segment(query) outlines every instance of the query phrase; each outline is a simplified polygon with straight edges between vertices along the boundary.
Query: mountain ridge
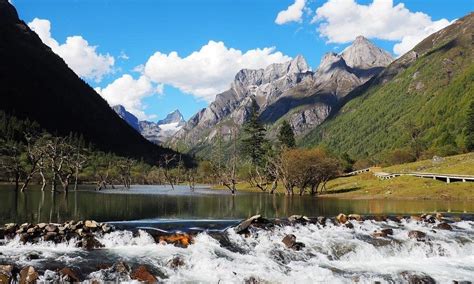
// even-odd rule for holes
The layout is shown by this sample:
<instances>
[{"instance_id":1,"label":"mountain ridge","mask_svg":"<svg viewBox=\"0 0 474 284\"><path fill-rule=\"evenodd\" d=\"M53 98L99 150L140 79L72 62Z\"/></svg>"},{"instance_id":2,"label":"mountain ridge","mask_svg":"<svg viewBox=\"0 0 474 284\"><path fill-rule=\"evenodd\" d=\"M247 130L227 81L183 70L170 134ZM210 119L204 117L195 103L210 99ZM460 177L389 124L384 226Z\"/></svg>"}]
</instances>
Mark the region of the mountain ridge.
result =
<instances>
[{"instance_id":1,"label":"mountain ridge","mask_svg":"<svg viewBox=\"0 0 474 284\"><path fill-rule=\"evenodd\" d=\"M334 116L313 130L300 140L300 145L308 146L323 145L337 152L347 153L356 160L371 157L379 159L390 151L401 148L408 152L413 151L413 138L408 134L411 130L417 133L416 144L428 155L445 155L463 152L465 138L464 129L467 108L474 99L474 60L472 34L468 32L474 30L474 13L470 13L447 27L425 38L411 50L393 62L379 74L358 89L347 95L348 99Z\"/></svg>"},{"instance_id":2,"label":"mountain ridge","mask_svg":"<svg viewBox=\"0 0 474 284\"><path fill-rule=\"evenodd\" d=\"M163 119L156 122L148 121L145 120L141 121L134 115L126 110L124 106L120 105L116 105L111 108L119 115L119 116L145 138L149 141L158 144L162 144L166 142L166 140L176 133L185 123L184 119L180 111L177 109L170 113Z\"/></svg>"},{"instance_id":3,"label":"mountain ridge","mask_svg":"<svg viewBox=\"0 0 474 284\"><path fill-rule=\"evenodd\" d=\"M29 28L24 21L19 19L17 11L8 1L0 0L0 56L2 60L0 67L0 108L22 119L26 118L38 122L42 128L53 134L60 135L68 135L72 133L82 134L86 141L92 143L100 150L126 156L143 159L150 162L157 162L161 155L165 153L174 153L174 151L150 143L119 117L109 106L105 100L71 70L64 61L42 42L38 35Z\"/></svg>"}]
</instances>

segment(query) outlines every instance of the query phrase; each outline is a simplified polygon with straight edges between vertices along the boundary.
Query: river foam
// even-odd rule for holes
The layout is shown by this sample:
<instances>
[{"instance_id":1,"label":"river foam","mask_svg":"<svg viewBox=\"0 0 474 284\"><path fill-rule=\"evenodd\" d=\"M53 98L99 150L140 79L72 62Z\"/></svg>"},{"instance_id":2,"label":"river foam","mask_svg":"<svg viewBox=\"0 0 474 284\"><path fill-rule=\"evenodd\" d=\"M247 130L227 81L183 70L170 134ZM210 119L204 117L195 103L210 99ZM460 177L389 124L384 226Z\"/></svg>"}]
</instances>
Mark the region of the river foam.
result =
<instances>
[{"instance_id":1,"label":"river foam","mask_svg":"<svg viewBox=\"0 0 474 284\"><path fill-rule=\"evenodd\" d=\"M99 269L102 264L109 265L122 261L130 266L145 265L165 282L173 283L186 281L212 283L263 283L373 283L377 281L384 283L410 282L414 279L431 279L441 283L450 283L454 281L474 281L474 222L465 220L450 223L452 230L443 230L436 228L439 222L431 223L402 218L401 222L367 220L360 222L351 220L352 228L327 220L325 225L317 224L295 224L254 231L249 236L238 234L231 228L223 232L200 232L193 238L194 242L186 248L156 242L155 238L143 229L135 232L120 230L98 237L104 248L88 251L76 248L73 241L57 244L42 242L34 244L22 244L17 237L0 246L0 260L20 266L33 265L41 272L43 280L53 279L56 268L67 266L82 272L84 281L101 280L131 281L129 275L120 275L108 267ZM287 234L292 234L305 245L300 251L287 248L281 241ZM426 233L426 238L420 241L409 237L407 233L414 230ZM373 233L387 228L393 229L393 235L374 238ZM169 265L177 257L183 262L178 266Z\"/></svg>"}]
</instances>

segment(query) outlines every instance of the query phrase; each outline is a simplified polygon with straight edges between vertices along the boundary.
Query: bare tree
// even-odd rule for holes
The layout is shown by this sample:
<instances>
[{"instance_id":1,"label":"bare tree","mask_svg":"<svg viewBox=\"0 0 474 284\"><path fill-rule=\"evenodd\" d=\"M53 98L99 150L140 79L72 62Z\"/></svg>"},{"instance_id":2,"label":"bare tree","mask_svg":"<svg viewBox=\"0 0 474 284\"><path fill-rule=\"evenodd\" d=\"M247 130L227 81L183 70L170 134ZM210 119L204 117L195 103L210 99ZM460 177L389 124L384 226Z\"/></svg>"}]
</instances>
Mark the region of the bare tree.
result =
<instances>
[{"instance_id":1,"label":"bare tree","mask_svg":"<svg viewBox=\"0 0 474 284\"><path fill-rule=\"evenodd\" d=\"M45 148L45 144L43 139L35 137L35 136L29 133L25 133L26 147L26 157L28 165L28 168L25 179L23 183L21 188L21 192L23 192L28 188L29 183L36 173L38 173L40 169L40 162L42 163L44 157L46 153ZM45 184L44 175L43 176L43 184Z\"/></svg>"},{"instance_id":2,"label":"bare tree","mask_svg":"<svg viewBox=\"0 0 474 284\"><path fill-rule=\"evenodd\" d=\"M118 166L120 178L123 184L125 189L130 189L131 185L131 170L135 162L134 160L127 158L120 160L117 165Z\"/></svg>"},{"instance_id":3,"label":"bare tree","mask_svg":"<svg viewBox=\"0 0 474 284\"><path fill-rule=\"evenodd\" d=\"M78 146L76 146L75 152L73 155L71 162L74 169L74 190L77 190L78 184L78 178L80 171L81 171L88 160L87 155L85 154L83 148L82 150L79 144Z\"/></svg>"},{"instance_id":4,"label":"bare tree","mask_svg":"<svg viewBox=\"0 0 474 284\"><path fill-rule=\"evenodd\" d=\"M188 169L185 171L186 175L186 179L187 179L190 190L193 191L195 190L195 182L197 174L197 170L193 168L189 169Z\"/></svg>"},{"instance_id":5,"label":"bare tree","mask_svg":"<svg viewBox=\"0 0 474 284\"><path fill-rule=\"evenodd\" d=\"M172 173L171 171L171 167L176 158L176 154L164 154L160 162L160 165L163 170L163 174L167 182L169 183L173 190L174 190L175 178Z\"/></svg>"},{"instance_id":6,"label":"bare tree","mask_svg":"<svg viewBox=\"0 0 474 284\"><path fill-rule=\"evenodd\" d=\"M230 137L232 144L231 156L225 166L221 167L219 175L222 184L230 190L233 195L235 194L237 181L236 174L238 158L237 147L237 131L235 127L232 127L230 131Z\"/></svg>"}]
</instances>

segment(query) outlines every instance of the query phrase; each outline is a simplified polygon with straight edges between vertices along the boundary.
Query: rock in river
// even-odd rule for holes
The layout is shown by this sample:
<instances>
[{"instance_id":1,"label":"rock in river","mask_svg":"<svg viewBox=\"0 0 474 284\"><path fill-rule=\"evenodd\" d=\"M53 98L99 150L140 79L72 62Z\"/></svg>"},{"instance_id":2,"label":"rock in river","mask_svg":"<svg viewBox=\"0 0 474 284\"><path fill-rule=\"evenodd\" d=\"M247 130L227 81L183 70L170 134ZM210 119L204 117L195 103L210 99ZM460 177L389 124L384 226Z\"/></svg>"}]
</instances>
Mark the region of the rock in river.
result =
<instances>
[{"instance_id":1,"label":"rock in river","mask_svg":"<svg viewBox=\"0 0 474 284\"><path fill-rule=\"evenodd\" d=\"M157 278L152 274L150 273L146 267L147 266L141 265L133 271L130 276L131 276L131 279L141 281L139 282L153 283L157 282Z\"/></svg>"},{"instance_id":2,"label":"rock in river","mask_svg":"<svg viewBox=\"0 0 474 284\"><path fill-rule=\"evenodd\" d=\"M13 276L13 269L14 269L13 265L0 265L0 283L11 283Z\"/></svg>"},{"instance_id":3,"label":"rock in river","mask_svg":"<svg viewBox=\"0 0 474 284\"><path fill-rule=\"evenodd\" d=\"M424 240L426 238L426 234L420 231L415 230L408 232L408 237L420 241Z\"/></svg>"},{"instance_id":4,"label":"rock in river","mask_svg":"<svg viewBox=\"0 0 474 284\"><path fill-rule=\"evenodd\" d=\"M20 272L20 279L19 283L21 284L25 284L36 283L39 277L39 275L35 268L31 266L26 266L28 267L24 267Z\"/></svg>"},{"instance_id":5,"label":"rock in river","mask_svg":"<svg viewBox=\"0 0 474 284\"><path fill-rule=\"evenodd\" d=\"M301 249L306 246L304 244L300 242L296 242L296 236L292 234L288 234L290 235L286 235L282 240L282 241L288 249L289 248L296 250L301 250Z\"/></svg>"}]
</instances>

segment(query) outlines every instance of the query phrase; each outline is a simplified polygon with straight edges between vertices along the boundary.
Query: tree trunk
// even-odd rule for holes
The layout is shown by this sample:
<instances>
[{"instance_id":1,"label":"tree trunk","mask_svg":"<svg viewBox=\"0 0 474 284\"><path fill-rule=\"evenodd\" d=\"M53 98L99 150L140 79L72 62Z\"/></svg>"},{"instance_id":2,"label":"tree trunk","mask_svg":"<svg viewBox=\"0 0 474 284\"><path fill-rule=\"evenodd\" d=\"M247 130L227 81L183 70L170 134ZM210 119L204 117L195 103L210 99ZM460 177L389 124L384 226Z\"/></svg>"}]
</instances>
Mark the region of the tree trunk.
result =
<instances>
[{"instance_id":1,"label":"tree trunk","mask_svg":"<svg viewBox=\"0 0 474 284\"><path fill-rule=\"evenodd\" d=\"M30 173L26 178L21 188L21 192L24 192L26 189L29 183L32 178L32 176Z\"/></svg>"},{"instance_id":2,"label":"tree trunk","mask_svg":"<svg viewBox=\"0 0 474 284\"><path fill-rule=\"evenodd\" d=\"M278 184L277 185L278 179L275 179L272 183L272 187L269 193L272 194L274 194L274 192L277 188Z\"/></svg>"},{"instance_id":3,"label":"tree trunk","mask_svg":"<svg viewBox=\"0 0 474 284\"><path fill-rule=\"evenodd\" d=\"M52 178L52 189L51 187L52 192L55 192L56 190L56 183L57 185L56 176L56 172L53 171Z\"/></svg>"},{"instance_id":4,"label":"tree trunk","mask_svg":"<svg viewBox=\"0 0 474 284\"><path fill-rule=\"evenodd\" d=\"M43 191L43 193L46 186L46 180L44 174L42 170L39 171L41 172L39 172L42 179L42 184L41 191Z\"/></svg>"},{"instance_id":5,"label":"tree trunk","mask_svg":"<svg viewBox=\"0 0 474 284\"><path fill-rule=\"evenodd\" d=\"M78 190L77 189L78 183L78 168L76 168L75 173L74 187L74 191Z\"/></svg>"},{"instance_id":6,"label":"tree trunk","mask_svg":"<svg viewBox=\"0 0 474 284\"><path fill-rule=\"evenodd\" d=\"M19 187L19 185L20 175L18 171L16 171L15 174L15 190L18 191Z\"/></svg>"}]
</instances>

